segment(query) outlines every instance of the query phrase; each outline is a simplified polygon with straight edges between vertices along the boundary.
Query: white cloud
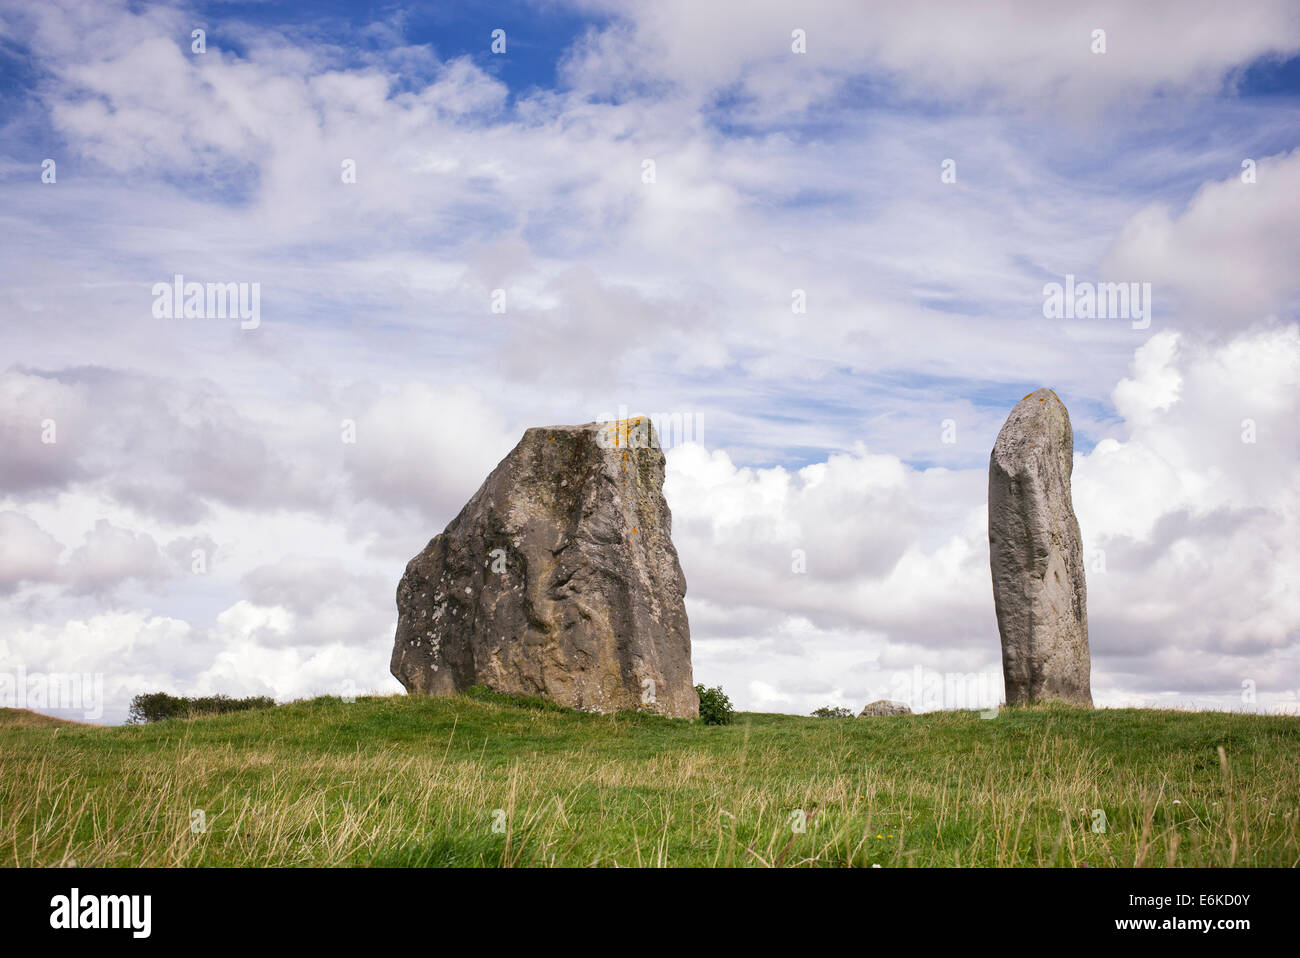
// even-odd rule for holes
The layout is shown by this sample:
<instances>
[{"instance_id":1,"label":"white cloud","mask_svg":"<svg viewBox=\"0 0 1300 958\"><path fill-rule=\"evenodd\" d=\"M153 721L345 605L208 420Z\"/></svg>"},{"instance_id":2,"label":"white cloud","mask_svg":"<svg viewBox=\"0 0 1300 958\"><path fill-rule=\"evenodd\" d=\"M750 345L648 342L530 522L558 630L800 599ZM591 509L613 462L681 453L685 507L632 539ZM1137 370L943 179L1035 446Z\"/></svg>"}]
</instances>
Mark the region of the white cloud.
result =
<instances>
[{"instance_id":1,"label":"white cloud","mask_svg":"<svg viewBox=\"0 0 1300 958\"><path fill-rule=\"evenodd\" d=\"M976 5L954 0L892 0L867 6L848 0L795 8L780 0L707 5L675 0L648 5L611 0L592 4L621 17L610 29L594 33L574 52L567 69L570 81L587 90L641 89L663 79L701 96L735 87L756 100L752 115L795 112L833 91L837 81L862 73L874 74L917 97L968 102L994 98L1018 108L1089 107L1122 98L1131 102L1153 93L1214 93L1239 63L1300 47L1300 26L1287 2L1267 2L1232 9L1207 1L1192 3L1169 0L1138 5L1114 1L1065 6L1022 0ZM806 31L807 54L792 54L792 30ZM1106 32L1106 53L1093 54L1093 30Z\"/></svg>"},{"instance_id":2,"label":"white cloud","mask_svg":"<svg viewBox=\"0 0 1300 958\"><path fill-rule=\"evenodd\" d=\"M421 383L409 383L375 397L356 421L356 444L345 447L345 464L358 492L390 508L409 509L423 517L443 517L444 523L454 515L488 474L518 441L482 394L470 387L436 389Z\"/></svg>"},{"instance_id":3,"label":"white cloud","mask_svg":"<svg viewBox=\"0 0 1300 958\"><path fill-rule=\"evenodd\" d=\"M1271 314L1294 308L1300 288L1294 264L1300 259L1300 232L1295 225L1300 219L1300 149L1276 156L1256 157L1255 182L1242 182L1240 169L1233 167L1226 177L1202 186L1181 211L1172 210L1167 203L1155 203L1141 210L1127 222L1106 258L1105 269L1115 280L1152 282L1156 309L1164 313L1157 326L1175 317L1181 327L1243 329Z\"/></svg>"},{"instance_id":4,"label":"white cloud","mask_svg":"<svg viewBox=\"0 0 1300 958\"><path fill-rule=\"evenodd\" d=\"M21 493L44 491L63 485L81 474L77 459L78 444L84 440L87 417L85 388L17 369L0 372L0 441L6 452L0 459L0 489Z\"/></svg>"},{"instance_id":5,"label":"white cloud","mask_svg":"<svg viewBox=\"0 0 1300 958\"><path fill-rule=\"evenodd\" d=\"M151 536L115 526L107 520L100 519L78 547L71 554L67 562L67 577L74 590L93 592L113 587L128 579L148 580L164 577L173 571Z\"/></svg>"},{"instance_id":6,"label":"white cloud","mask_svg":"<svg viewBox=\"0 0 1300 958\"><path fill-rule=\"evenodd\" d=\"M66 676L98 676L98 690L103 700L79 702L84 717L94 721L121 722L127 718L127 706L134 695L147 691L178 691L177 672L184 670L192 634L189 624L172 618L151 615L146 611L104 612L85 618L75 618L56 624L40 624L7 629L0 638L0 659L7 671L22 668L28 675L57 673ZM97 685L93 680L84 694Z\"/></svg>"},{"instance_id":7,"label":"white cloud","mask_svg":"<svg viewBox=\"0 0 1300 958\"><path fill-rule=\"evenodd\" d=\"M60 544L34 521L19 512L5 511L0 513L0 592L10 591L25 581L45 581L53 578L57 570L57 561L62 551Z\"/></svg>"}]
</instances>

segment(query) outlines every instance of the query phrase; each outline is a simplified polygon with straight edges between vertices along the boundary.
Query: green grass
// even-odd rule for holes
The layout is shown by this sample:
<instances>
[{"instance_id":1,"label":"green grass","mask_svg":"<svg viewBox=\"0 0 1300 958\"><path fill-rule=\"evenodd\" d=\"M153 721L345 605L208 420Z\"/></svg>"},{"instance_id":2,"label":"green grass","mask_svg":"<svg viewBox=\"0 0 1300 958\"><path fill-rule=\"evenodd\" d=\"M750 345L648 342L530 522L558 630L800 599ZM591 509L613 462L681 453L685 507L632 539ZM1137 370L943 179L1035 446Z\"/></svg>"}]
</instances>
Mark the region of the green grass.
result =
<instances>
[{"instance_id":1,"label":"green grass","mask_svg":"<svg viewBox=\"0 0 1300 958\"><path fill-rule=\"evenodd\" d=\"M348 865L471 866L1134 866L1296 866L1300 861L1300 719L1223 713L1042 707L1006 709L990 721L968 711L879 719L834 719L743 713L727 728L633 714L606 716L575 713L543 703L480 694L454 697L321 698L264 710L130 727L101 727L38 722L14 712L0 713L0 863L7 865L156 866ZM204 811L206 830L191 831L192 811ZM1093 831L1097 808L1105 814L1105 832ZM807 829L794 831L800 809Z\"/></svg>"}]
</instances>

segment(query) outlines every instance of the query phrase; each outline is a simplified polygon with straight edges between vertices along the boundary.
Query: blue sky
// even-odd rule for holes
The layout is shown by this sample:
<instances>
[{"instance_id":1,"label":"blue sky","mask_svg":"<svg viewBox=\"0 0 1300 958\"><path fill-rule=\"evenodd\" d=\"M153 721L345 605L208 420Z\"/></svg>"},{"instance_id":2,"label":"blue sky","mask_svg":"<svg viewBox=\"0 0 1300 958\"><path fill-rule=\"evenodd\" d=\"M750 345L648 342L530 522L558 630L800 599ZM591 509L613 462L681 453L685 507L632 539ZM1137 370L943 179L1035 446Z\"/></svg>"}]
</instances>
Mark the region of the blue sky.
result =
<instances>
[{"instance_id":1,"label":"blue sky","mask_svg":"<svg viewBox=\"0 0 1300 958\"><path fill-rule=\"evenodd\" d=\"M294 697L353 685L391 692L392 593L405 561L442 528L529 425L588 421L617 408L696 417L702 434L669 453L668 495L687 581L698 679L725 686L742 707L799 712L879 698L913 668L998 673L983 516L988 451L1010 406L1042 384L1066 401L1076 430L1075 497L1087 547L1103 557L1089 583L1097 701L1234 704L1246 676L1276 708L1299 706L1297 558L1297 203L1300 196L1300 18L1291 5L1081 4L1062 11L1015 3L999 18L953 3L859 5L551 3L479 4L56 3L0 11L0 225L9 241L0 264L0 429L9 452L0 470L0 654L32 671L102 670L113 716L141 687ZM179 273L199 282L259 283L261 325L155 317L150 289ZM1151 284L1153 321L1046 319L1043 286L1069 276ZM792 578L791 550L807 551L810 571ZM47 418L60 426L56 445L39 440ZM506 30L507 53L489 52L496 28ZM341 422L357 424L357 443L340 443ZM194 28L206 29L206 52L191 51Z\"/></svg>"},{"instance_id":2,"label":"blue sky","mask_svg":"<svg viewBox=\"0 0 1300 958\"><path fill-rule=\"evenodd\" d=\"M359 63L361 51L383 51L395 34L407 45L429 47L442 62L464 56L518 94L533 88L549 89L558 85L557 66L571 45L589 29L599 29L612 18L547 0L496 2L480 0L440 4L359 3L340 0L333 2L212 3L195 5L196 25L212 24L218 32L222 23L236 20L336 45L345 61L351 56ZM492 54L489 46L493 30L506 30L507 42L505 55ZM417 74L400 74L397 86L404 89L429 78ZM228 48L242 55L246 50L235 40Z\"/></svg>"}]
</instances>

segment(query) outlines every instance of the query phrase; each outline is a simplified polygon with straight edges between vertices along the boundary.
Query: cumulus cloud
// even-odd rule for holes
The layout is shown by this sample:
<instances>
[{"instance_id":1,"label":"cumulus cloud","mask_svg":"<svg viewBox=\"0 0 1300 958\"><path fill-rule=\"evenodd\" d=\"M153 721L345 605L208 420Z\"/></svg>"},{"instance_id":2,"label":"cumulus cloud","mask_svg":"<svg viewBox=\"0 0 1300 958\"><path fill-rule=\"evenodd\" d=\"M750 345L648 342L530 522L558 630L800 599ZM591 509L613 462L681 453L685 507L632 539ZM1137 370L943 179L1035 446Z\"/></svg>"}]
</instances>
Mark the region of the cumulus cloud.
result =
<instances>
[{"instance_id":1,"label":"cumulus cloud","mask_svg":"<svg viewBox=\"0 0 1300 958\"><path fill-rule=\"evenodd\" d=\"M46 492L57 489L83 474L77 458L78 440L84 439L86 390L38 374L12 369L0 374L0 440L6 451L0 462L0 490L13 493Z\"/></svg>"},{"instance_id":2,"label":"cumulus cloud","mask_svg":"<svg viewBox=\"0 0 1300 958\"><path fill-rule=\"evenodd\" d=\"M91 676L90 680L74 686L80 695L76 701L59 705L79 712L69 717L119 723L126 720L129 699L143 691L182 691L176 675L192 667L191 628L186 622L160 616L151 616L146 610L100 612L85 618L72 618L55 624L43 623L8 629L0 639L0 659L7 671L58 677Z\"/></svg>"},{"instance_id":3,"label":"cumulus cloud","mask_svg":"<svg viewBox=\"0 0 1300 958\"><path fill-rule=\"evenodd\" d=\"M213 501L242 506L310 503L315 487L290 458L277 454L274 430L239 413L214 382L187 383L165 376L87 366L55 371L11 369L0 373L0 394L8 397L0 421L14 439L15 453L0 476L0 492L22 495L27 492L56 493L84 480L101 485L106 495L127 506L179 521L199 520Z\"/></svg>"},{"instance_id":4,"label":"cumulus cloud","mask_svg":"<svg viewBox=\"0 0 1300 958\"><path fill-rule=\"evenodd\" d=\"M273 565L256 568L245 576L249 601L264 609L279 610L293 617L280 632L284 641L298 646L343 645L373 641L395 629L396 617L393 596L396 586L377 573L360 573L339 560L290 555Z\"/></svg>"},{"instance_id":5,"label":"cumulus cloud","mask_svg":"<svg viewBox=\"0 0 1300 958\"><path fill-rule=\"evenodd\" d=\"M1135 360L1135 376L1118 387L1135 413L1129 436L1101 442L1076 470L1076 506L1091 543L1104 552L1104 573L1093 575L1090 593L1096 649L1101 655L1116 654L1140 670L1144 655L1159 659L1176 646L1188 656L1153 670L1171 687L1235 687L1243 677L1263 685L1294 684L1300 601L1292 572L1298 560L1296 519L1300 498L1300 469L1289 425L1300 411L1300 329L1293 324L1246 333L1221 346L1174 345L1174 334L1153 338ZM1167 381L1173 368L1181 382L1175 397L1158 387L1142 389L1143 381ZM1166 630L1177 621L1175 641ZM1230 668L1241 674L1232 683Z\"/></svg>"},{"instance_id":6,"label":"cumulus cloud","mask_svg":"<svg viewBox=\"0 0 1300 958\"><path fill-rule=\"evenodd\" d=\"M104 519L98 520L79 545L68 550L34 520L16 511L0 511L0 589L11 592L23 583L61 583L73 593L105 594L129 580L156 580L171 574L172 568L151 536L119 527Z\"/></svg>"},{"instance_id":7,"label":"cumulus cloud","mask_svg":"<svg viewBox=\"0 0 1300 958\"><path fill-rule=\"evenodd\" d=\"M696 641L695 660L702 677L725 675L747 707L808 711L823 704L858 704L894 693L902 675L910 685L913 666L963 672L999 672L997 634L990 603L983 498L986 479L982 472L911 468L894 456L860 450L797 470L737 468L724 453L687 446L671 451L665 493L673 510L674 535L688 580L688 608Z\"/></svg>"},{"instance_id":8,"label":"cumulus cloud","mask_svg":"<svg viewBox=\"0 0 1300 958\"><path fill-rule=\"evenodd\" d=\"M392 508L407 509L428 520L444 516L444 523L455 514L491 470L520 438L508 431L501 416L479 391L467 386L437 389L423 383L408 383L372 398L356 423L356 441L347 445L346 467L356 492Z\"/></svg>"},{"instance_id":9,"label":"cumulus cloud","mask_svg":"<svg viewBox=\"0 0 1300 958\"><path fill-rule=\"evenodd\" d=\"M71 554L67 562L67 577L76 591L97 592L116 585L127 579L147 580L160 578L172 572L170 565L151 536L114 526L110 521L100 519L84 540Z\"/></svg>"},{"instance_id":10,"label":"cumulus cloud","mask_svg":"<svg viewBox=\"0 0 1300 958\"><path fill-rule=\"evenodd\" d=\"M0 511L0 591L11 591L23 582L50 580L57 574L58 559L63 550L59 543L30 518L16 511Z\"/></svg>"},{"instance_id":11,"label":"cumulus cloud","mask_svg":"<svg viewBox=\"0 0 1300 958\"><path fill-rule=\"evenodd\" d=\"M1114 279L1149 281L1167 319L1175 316L1180 326L1201 329L1248 327L1266 317L1294 309L1300 290L1300 279L1292 266L1300 257L1300 232L1294 225L1300 218L1300 149L1279 155L1250 158L1253 170L1234 169L1228 176L1202 186L1181 210L1164 203L1153 203L1128 220L1105 259L1105 269Z\"/></svg>"}]
</instances>

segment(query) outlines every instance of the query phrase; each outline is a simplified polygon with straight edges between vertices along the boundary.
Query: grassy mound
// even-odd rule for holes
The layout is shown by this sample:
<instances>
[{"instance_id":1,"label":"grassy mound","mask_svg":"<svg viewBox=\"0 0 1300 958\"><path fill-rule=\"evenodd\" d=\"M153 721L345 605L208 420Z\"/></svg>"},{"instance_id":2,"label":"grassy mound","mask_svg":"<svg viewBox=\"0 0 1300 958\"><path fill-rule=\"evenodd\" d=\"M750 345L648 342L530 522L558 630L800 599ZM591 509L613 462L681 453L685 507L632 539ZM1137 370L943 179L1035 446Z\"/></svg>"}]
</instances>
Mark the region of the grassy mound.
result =
<instances>
[{"instance_id":1,"label":"grassy mound","mask_svg":"<svg viewBox=\"0 0 1300 958\"><path fill-rule=\"evenodd\" d=\"M594 715L478 692L456 697L321 698L263 710L120 728L0 718L0 863L8 865L557 865L1125 866L1296 865L1300 862L1300 719L1239 714L1045 707L1006 709L990 720L971 711L876 719L827 719L744 713L726 728L635 714Z\"/></svg>"},{"instance_id":2,"label":"grassy mound","mask_svg":"<svg viewBox=\"0 0 1300 958\"><path fill-rule=\"evenodd\" d=\"M0 709L0 730L18 728L25 728L84 727L93 724L79 722L46 715L26 709L5 707Z\"/></svg>"}]
</instances>

